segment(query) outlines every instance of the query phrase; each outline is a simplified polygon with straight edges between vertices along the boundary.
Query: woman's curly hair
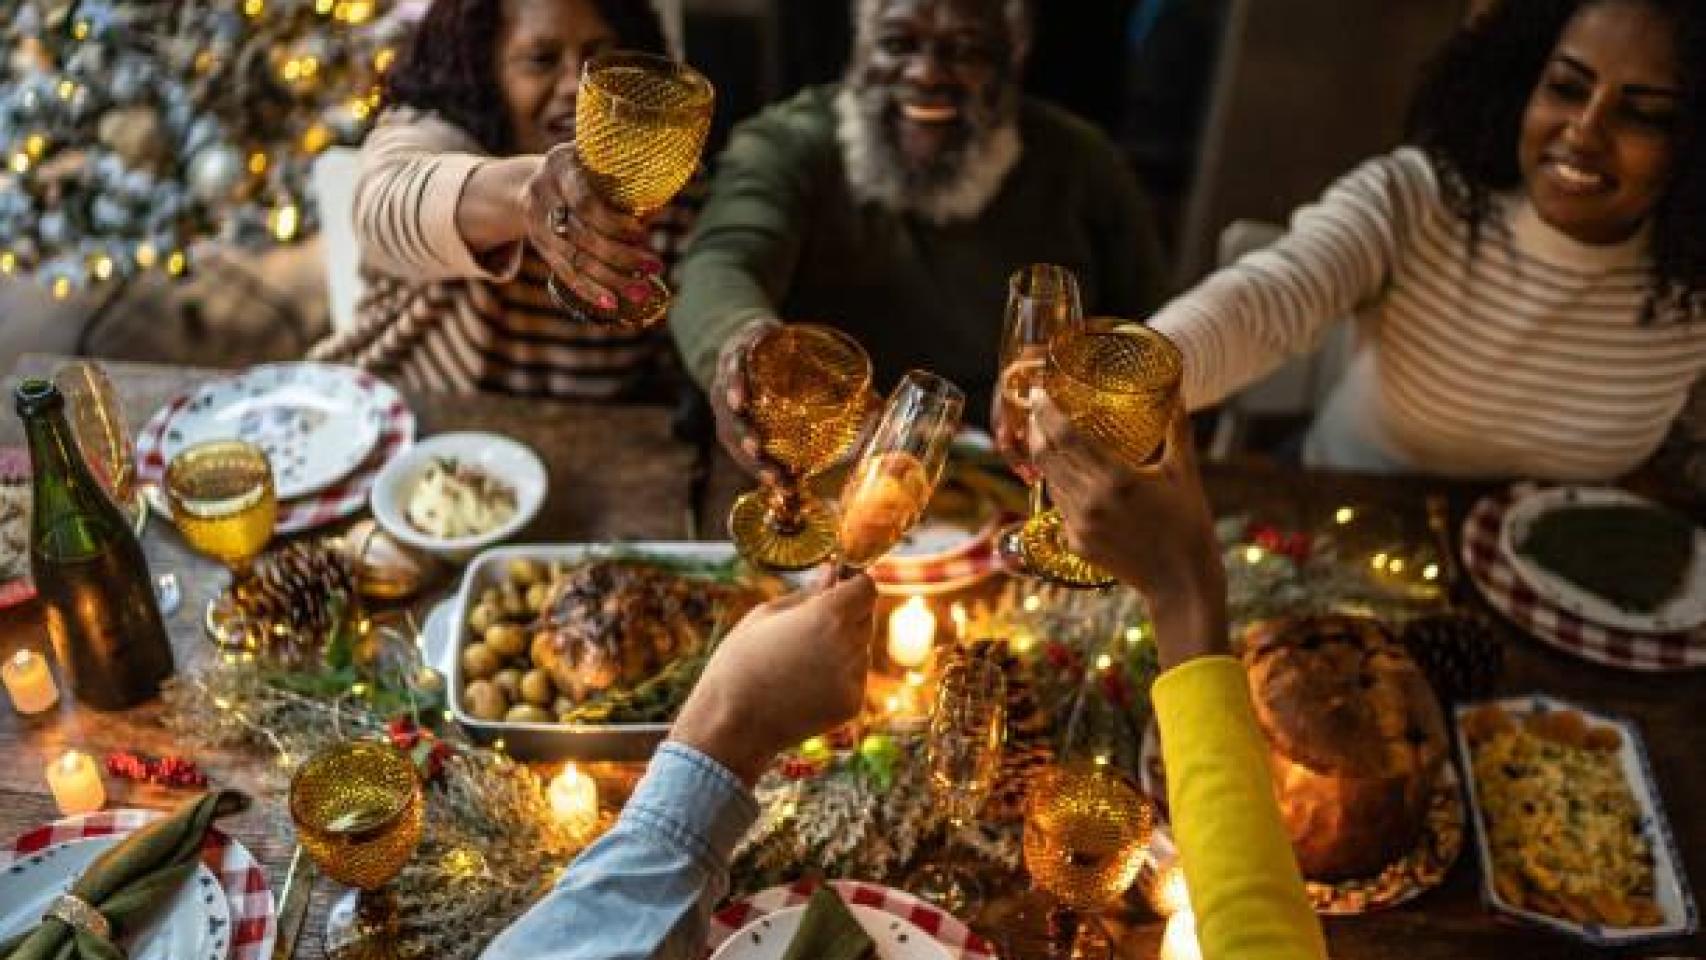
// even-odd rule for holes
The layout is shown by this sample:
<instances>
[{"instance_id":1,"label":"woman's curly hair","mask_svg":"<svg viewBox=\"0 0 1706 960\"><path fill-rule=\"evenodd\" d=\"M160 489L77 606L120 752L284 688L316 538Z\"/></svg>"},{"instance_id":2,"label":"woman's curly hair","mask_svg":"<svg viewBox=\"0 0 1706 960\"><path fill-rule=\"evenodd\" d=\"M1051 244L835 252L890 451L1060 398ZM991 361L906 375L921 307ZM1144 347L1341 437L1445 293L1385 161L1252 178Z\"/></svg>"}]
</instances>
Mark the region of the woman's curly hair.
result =
<instances>
[{"instance_id":1,"label":"woman's curly hair","mask_svg":"<svg viewBox=\"0 0 1706 960\"><path fill-rule=\"evenodd\" d=\"M1654 310L1699 308L1706 299L1706 159L1699 154L1706 128L1706 4L1698 0L1499 0L1456 33L1425 69L1408 118L1408 139L1425 150L1443 186L1446 200L1476 234L1489 213L1492 194L1521 187L1517 148L1526 106L1566 26L1578 11L1597 2L1642 2L1650 5L1674 22L1684 101L1675 135L1673 174L1654 211L1653 235L1655 270Z\"/></svg>"},{"instance_id":2,"label":"woman's curly hair","mask_svg":"<svg viewBox=\"0 0 1706 960\"><path fill-rule=\"evenodd\" d=\"M503 0L433 0L408 46L386 77L383 98L386 105L403 105L436 112L469 133L488 152L499 156L513 153L513 139L498 83L497 50L506 4ZM593 6L614 30L621 48L663 54L667 51L661 24L648 0L591 0Z\"/></svg>"}]
</instances>

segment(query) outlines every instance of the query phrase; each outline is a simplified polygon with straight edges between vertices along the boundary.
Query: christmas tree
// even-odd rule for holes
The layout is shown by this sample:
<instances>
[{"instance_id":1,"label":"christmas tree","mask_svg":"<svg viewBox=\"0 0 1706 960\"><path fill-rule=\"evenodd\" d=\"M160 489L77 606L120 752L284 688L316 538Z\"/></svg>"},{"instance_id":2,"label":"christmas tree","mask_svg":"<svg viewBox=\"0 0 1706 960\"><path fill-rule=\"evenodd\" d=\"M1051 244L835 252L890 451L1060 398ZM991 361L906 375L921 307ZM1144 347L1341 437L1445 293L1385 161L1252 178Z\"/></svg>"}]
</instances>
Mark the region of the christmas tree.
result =
<instances>
[{"instance_id":1,"label":"christmas tree","mask_svg":"<svg viewBox=\"0 0 1706 960\"><path fill-rule=\"evenodd\" d=\"M179 277L192 269L197 244L210 240L247 248L296 240L315 231L316 217L305 188L312 159L329 146L359 143L378 108L380 77L395 57L405 27L382 0L0 0L0 43L8 53L0 77L0 273L33 275L59 297L148 270Z\"/></svg>"}]
</instances>

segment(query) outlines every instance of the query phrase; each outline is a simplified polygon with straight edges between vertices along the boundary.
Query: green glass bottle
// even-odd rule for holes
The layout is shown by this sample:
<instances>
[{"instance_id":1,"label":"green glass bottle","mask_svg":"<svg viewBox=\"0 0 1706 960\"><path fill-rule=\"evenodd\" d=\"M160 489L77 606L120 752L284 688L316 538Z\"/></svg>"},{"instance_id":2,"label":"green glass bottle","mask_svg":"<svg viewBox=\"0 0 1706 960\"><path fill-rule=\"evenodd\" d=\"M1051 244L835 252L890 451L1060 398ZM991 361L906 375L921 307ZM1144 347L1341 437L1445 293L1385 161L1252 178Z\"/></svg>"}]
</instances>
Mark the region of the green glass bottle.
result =
<instances>
[{"instance_id":1,"label":"green glass bottle","mask_svg":"<svg viewBox=\"0 0 1706 960\"><path fill-rule=\"evenodd\" d=\"M64 397L50 380L27 379L16 389L16 408L25 425L33 471L33 508L30 535L31 569L59 664L78 702L100 710L124 710L154 697L173 670L173 657L143 551L124 514L112 503L83 460L66 421Z\"/></svg>"}]
</instances>

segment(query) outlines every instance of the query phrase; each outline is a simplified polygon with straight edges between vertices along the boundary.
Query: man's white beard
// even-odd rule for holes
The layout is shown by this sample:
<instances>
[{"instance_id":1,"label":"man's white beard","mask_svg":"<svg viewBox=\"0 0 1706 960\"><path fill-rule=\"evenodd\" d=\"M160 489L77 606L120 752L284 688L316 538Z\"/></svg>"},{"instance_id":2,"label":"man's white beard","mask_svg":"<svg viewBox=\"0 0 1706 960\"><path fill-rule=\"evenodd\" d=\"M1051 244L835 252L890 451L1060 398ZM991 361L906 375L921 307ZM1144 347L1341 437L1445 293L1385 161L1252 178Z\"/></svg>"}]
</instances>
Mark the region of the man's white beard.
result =
<instances>
[{"instance_id":1,"label":"man's white beard","mask_svg":"<svg viewBox=\"0 0 1706 960\"><path fill-rule=\"evenodd\" d=\"M844 84L836 97L837 133L850 186L857 200L877 203L897 213L914 213L937 225L977 218L991 202L1022 155L1022 145L1013 116L1007 116L997 126L980 132L964 147L953 171L935 183L911 182L897 146L887 140L881 118L866 110L852 84Z\"/></svg>"}]
</instances>

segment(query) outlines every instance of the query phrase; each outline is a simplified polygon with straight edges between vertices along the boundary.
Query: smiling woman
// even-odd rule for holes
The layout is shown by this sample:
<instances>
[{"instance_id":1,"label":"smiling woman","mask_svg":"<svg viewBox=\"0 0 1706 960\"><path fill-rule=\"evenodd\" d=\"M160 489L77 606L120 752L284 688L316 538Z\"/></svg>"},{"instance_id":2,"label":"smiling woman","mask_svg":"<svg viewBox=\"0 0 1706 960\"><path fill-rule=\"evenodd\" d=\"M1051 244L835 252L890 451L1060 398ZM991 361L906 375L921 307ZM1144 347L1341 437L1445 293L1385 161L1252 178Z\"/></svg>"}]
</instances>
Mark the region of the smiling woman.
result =
<instances>
[{"instance_id":1,"label":"smiling woman","mask_svg":"<svg viewBox=\"0 0 1706 960\"><path fill-rule=\"evenodd\" d=\"M574 117L583 64L598 53L617 48L664 53L662 30L647 0L436 0L388 80L385 113L364 147L354 212L366 287L355 327L316 347L314 358L353 363L397 378L414 389L459 392L491 391L582 399L668 399L671 370L663 336L589 326L561 311L545 287L553 274L586 302L614 312L619 301L642 302L654 296L651 278L664 272L692 218L681 202L644 222L611 207L594 192L574 146Z\"/></svg>"},{"instance_id":2,"label":"smiling woman","mask_svg":"<svg viewBox=\"0 0 1706 960\"><path fill-rule=\"evenodd\" d=\"M1657 448L1706 372L1706 169L1700 137L1706 122L1706 9L1693 0L1502 0L1458 32L1430 65L1411 109L1411 146L1366 163L1294 216L1290 232L1272 248L1248 256L1166 307L1152 322L1177 342L1186 358L1185 394L1193 407L1209 404L1269 371L1290 353L1310 350L1327 324L1354 315L1360 350L1305 440L1305 462L1328 467L1480 477L1523 476L1576 480L1609 479L1636 468Z\"/></svg>"}]
</instances>

